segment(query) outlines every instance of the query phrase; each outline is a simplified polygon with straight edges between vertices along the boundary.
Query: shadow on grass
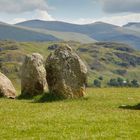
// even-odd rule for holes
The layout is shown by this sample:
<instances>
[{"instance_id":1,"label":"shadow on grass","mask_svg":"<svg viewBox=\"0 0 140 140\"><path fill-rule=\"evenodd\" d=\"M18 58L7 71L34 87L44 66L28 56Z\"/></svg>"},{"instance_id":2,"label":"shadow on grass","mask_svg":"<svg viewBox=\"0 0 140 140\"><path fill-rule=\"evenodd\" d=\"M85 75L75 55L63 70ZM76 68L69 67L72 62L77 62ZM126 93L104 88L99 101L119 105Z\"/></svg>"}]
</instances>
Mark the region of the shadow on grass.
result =
<instances>
[{"instance_id":1,"label":"shadow on grass","mask_svg":"<svg viewBox=\"0 0 140 140\"><path fill-rule=\"evenodd\" d=\"M128 105L124 105L118 107L122 109L137 110L140 110L140 103L139 104L132 106Z\"/></svg>"},{"instance_id":2,"label":"shadow on grass","mask_svg":"<svg viewBox=\"0 0 140 140\"><path fill-rule=\"evenodd\" d=\"M33 102L36 103L41 103L50 102L61 101L65 99L64 97L60 96L56 96L56 94L50 93L49 92L47 93L42 94L44 95L38 96L35 97Z\"/></svg>"},{"instance_id":3,"label":"shadow on grass","mask_svg":"<svg viewBox=\"0 0 140 140\"><path fill-rule=\"evenodd\" d=\"M64 96L59 96L54 93L44 93L43 95L39 96L37 96L35 97L33 102L36 103L40 103L51 102L64 101L72 101L79 100L83 100L87 101L89 99L87 97L83 97L75 99L69 99L62 97Z\"/></svg>"},{"instance_id":4,"label":"shadow on grass","mask_svg":"<svg viewBox=\"0 0 140 140\"><path fill-rule=\"evenodd\" d=\"M64 101L65 100L66 101L85 100L85 101L89 99L87 97L83 97L75 99L68 99L63 96L61 96L59 95L58 97L58 93L56 96L56 93L53 93L47 92L43 94L42 95L32 96L29 94L22 94L16 97L16 99L21 100L31 100L31 103L42 103L49 102Z\"/></svg>"},{"instance_id":5,"label":"shadow on grass","mask_svg":"<svg viewBox=\"0 0 140 140\"><path fill-rule=\"evenodd\" d=\"M26 95L22 94L18 96L17 95L16 99L21 100L31 100L35 98L29 94L30 95Z\"/></svg>"}]
</instances>

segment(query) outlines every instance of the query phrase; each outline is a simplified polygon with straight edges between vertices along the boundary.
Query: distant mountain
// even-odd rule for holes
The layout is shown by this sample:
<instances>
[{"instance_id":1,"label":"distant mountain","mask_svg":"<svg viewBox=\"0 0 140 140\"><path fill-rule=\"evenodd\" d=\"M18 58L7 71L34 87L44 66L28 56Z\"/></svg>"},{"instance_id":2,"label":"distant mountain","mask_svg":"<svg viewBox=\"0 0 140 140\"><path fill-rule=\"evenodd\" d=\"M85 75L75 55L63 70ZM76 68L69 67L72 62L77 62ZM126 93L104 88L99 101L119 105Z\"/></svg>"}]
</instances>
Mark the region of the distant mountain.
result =
<instances>
[{"instance_id":1,"label":"distant mountain","mask_svg":"<svg viewBox=\"0 0 140 140\"><path fill-rule=\"evenodd\" d=\"M139 25L140 23L130 23L122 27L117 26L101 22L96 22L92 24L87 24L83 25L73 24L63 22L55 21L49 21L33 20L29 20L31 21L26 21L15 25L11 25L0 22L0 40L11 39L9 40L24 41L56 41L61 40L68 41L72 40L73 41L77 41L83 43L92 43L98 41L108 41L125 43L130 45L138 49L140 49L140 34Z\"/></svg>"},{"instance_id":2,"label":"distant mountain","mask_svg":"<svg viewBox=\"0 0 140 140\"><path fill-rule=\"evenodd\" d=\"M18 25L27 27L36 28L51 30L55 31L70 32L74 32L86 34L93 34L93 32L99 31L97 32L103 31L105 31L103 30L107 31L111 29L115 29L113 28L119 27L114 25L104 23L102 22L98 22L91 24L81 25L68 23L64 22L56 21L50 21L34 20L31 20L23 22L15 24Z\"/></svg>"},{"instance_id":3,"label":"distant mountain","mask_svg":"<svg viewBox=\"0 0 140 140\"><path fill-rule=\"evenodd\" d=\"M23 26L11 25L4 23L0 22L0 40L7 40L5 39L20 41L56 41L61 40L68 41L72 40L77 42L86 43L91 43L96 42L96 41L85 34L78 33L72 32L66 32L52 31L43 29L39 29L31 28Z\"/></svg>"},{"instance_id":4,"label":"distant mountain","mask_svg":"<svg viewBox=\"0 0 140 140\"><path fill-rule=\"evenodd\" d=\"M137 31L131 30L126 28L113 25L101 22L97 22L92 24L80 25L67 23L63 22L55 21L49 21L33 20L29 20L31 21L27 21L16 24L16 25L21 26L37 29L41 29L45 30L63 32L70 32L84 34L91 38L96 40L99 41L110 41L126 43L131 45L135 47L136 48L140 49L140 33Z\"/></svg>"},{"instance_id":5,"label":"distant mountain","mask_svg":"<svg viewBox=\"0 0 140 140\"><path fill-rule=\"evenodd\" d=\"M79 25L72 24L63 22L55 21L50 21L34 20L29 20L31 21L27 21L20 23L16 24L16 26L27 27L28 27L28 29L34 28L35 29L38 31L40 31L44 33L49 33L54 36L63 40L68 41L73 40L71 41L76 41L84 43L92 43L96 41L96 40L85 34L81 32L80 33L81 28L80 28L79 27ZM74 30L77 30L78 29L78 27L79 29L79 32Z\"/></svg>"},{"instance_id":6,"label":"distant mountain","mask_svg":"<svg viewBox=\"0 0 140 140\"><path fill-rule=\"evenodd\" d=\"M140 33L140 22L131 22L123 26L124 27L128 29L134 30L135 31L139 31Z\"/></svg>"},{"instance_id":7,"label":"distant mountain","mask_svg":"<svg viewBox=\"0 0 140 140\"><path fill-rule=\"evenodd\" d=\"M7 40L5 39L9 40L24 41L58 41L59 39L51 35L49 35L34 31L22 28L12 25L7 24L0 22L0 40Z\"/></svg>"},{"instance_id":8,"label":"distant mountain","mask_svg":"<svg viewBox=\"0 0 140 140\"><path fill-rule=\"evenodd\" d=\"M127 24L122 26L125 27L129 27L134 26L140 28L140 22L130 22Z\"/></svg>"}]
</instances>

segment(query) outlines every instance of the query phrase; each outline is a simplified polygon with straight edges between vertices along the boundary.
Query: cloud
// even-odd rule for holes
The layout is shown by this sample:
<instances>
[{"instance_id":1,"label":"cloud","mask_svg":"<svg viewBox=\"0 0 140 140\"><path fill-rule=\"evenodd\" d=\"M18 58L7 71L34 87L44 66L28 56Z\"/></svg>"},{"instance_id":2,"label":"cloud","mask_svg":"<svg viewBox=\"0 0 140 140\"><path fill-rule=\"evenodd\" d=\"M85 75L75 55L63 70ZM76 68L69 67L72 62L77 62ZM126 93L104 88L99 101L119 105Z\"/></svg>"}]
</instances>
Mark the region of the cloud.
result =
<instances>
[{"instance_id":1,"label":"cloud","mask_svg":"<svg viewBox=\"0 0 140 140\"><path fill-rule=\"evenodd\" d=\"M103 7L103 10L108 13L116 13L127 12L136 13L140 13L140 0L100 0Z\"/></svg>"},{"instance_id":2,"label":"cloud","mask_svg":"<svg viewBox=\"0 0 140 140\"><path fill-rule=\"evenodd\" d=\"M35 18L42 20L56 20L49 14L47 13L49 12L42 10L37 10L36 13Z\"/></svg>"},{"instance_id":3,"label":"cloud","mask_svg":"<svg viewBox=\"0 0 140 140\"><path fill-rule=\"evenodd\" d=\"M13 19L10 18L10 20L8 19L7 21L10 23L14 23L12 24L16 23L21 22L28 20L36 19L45 20L54 20L54 19L48 12L48 10L51 10L55 8L53 7L51 7L47 5L47 0L0 0L0 11L1 15L6 15L6 17L12 17L13 15Z\"/></svg>"},{"instance_id":4,"label":"cloud","mask_svg":"<svg viewBox=\"0 0 140 140\"><path fill-rule=\"evenodd\" d=\"M50 21L55 20L50 14L49 15L47 11L39 10L35 10L33 13L35 14L31 17L26 17L20 18L22 17L17 18L13 18L13 19L8 21L8 23L14 24L25 21L30 20L32 20L37 19ZM33 14L31 13L33 12L28 12L29 15Z\"/></svg>"},{"instance_id":5,"label":"cloud","mask_svg":"<svg viewBox=\"0 0 140 140\"><path fill-rule=\"evenodd\" d=\"M87 24L97 22L99 21L108 23L121 26L128 23L129 22L139 22L140 20L140 14L138 13L134 13L126 15L121 15L120 17L120 15L108 17L99 18L97 19L88 18L84 19L86 18L81 18L73 22L73 23L80 24Z\"/></svg>"},{"instance_id":6,"label":"cloud","mask_svg":"<svg viewBox=\"0 0 140 140\"><path fill-rule=\"evenodd\" d=\"M0 12L11 14L20 13L27 12L35 10L39 9L37 10L47 10L48 7L47 2L46 0L0 0Z\"/></svg>"}]
</instances>

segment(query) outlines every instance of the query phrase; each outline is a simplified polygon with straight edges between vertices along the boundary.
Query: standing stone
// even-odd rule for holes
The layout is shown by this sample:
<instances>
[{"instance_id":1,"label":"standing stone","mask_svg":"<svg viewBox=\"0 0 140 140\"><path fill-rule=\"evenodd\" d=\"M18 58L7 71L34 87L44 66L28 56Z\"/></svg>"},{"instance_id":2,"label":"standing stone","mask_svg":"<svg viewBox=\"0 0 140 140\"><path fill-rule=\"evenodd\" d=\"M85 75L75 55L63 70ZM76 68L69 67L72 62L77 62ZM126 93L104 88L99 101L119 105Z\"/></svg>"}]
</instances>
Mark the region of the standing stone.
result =
<instances>
[{"instance_id":1,"label":"standing stone","mask_svg":"<svg viewBox=\"0 0 140 140\"><path fill-rule=\"evenodd\" d=\"M87 69L85 65L80 58L68 45L62 44L63 45L58 45L58 46L54 53L51 53L48 58L46 64L47 77L47 82L49 87L50 93L54 94L56 96L66 98L77 98L81 97L85 95L85 87L87 75Z\"/></svg>"},{"instance_id":2,"label":"standing stone","mask_svg":"<svg viewBox=\"0 0 140 140\"><path fill-rule=\"evenodd\" d=\"M14 99L16 96L16 91L12 83L4 74L0 73L0 96L2 97L6 97Z\"/></svg>"},{"instance_id":3,"label":"standing stone","mask_svg":"<svg viewBox=\"0 0 140 140\"><path fill-rule=\"evenodd\" d=\"M47 83L46 82L46 71L43 65L44 61L43 62L43 58L40 54L36 53L31 54L33 55L27 55L25 58L25 60L22 66L21 71L21 95L26 96L26 95L29 96L33 96L41 94L45 91Z\"/></svg>"}]
</instances>

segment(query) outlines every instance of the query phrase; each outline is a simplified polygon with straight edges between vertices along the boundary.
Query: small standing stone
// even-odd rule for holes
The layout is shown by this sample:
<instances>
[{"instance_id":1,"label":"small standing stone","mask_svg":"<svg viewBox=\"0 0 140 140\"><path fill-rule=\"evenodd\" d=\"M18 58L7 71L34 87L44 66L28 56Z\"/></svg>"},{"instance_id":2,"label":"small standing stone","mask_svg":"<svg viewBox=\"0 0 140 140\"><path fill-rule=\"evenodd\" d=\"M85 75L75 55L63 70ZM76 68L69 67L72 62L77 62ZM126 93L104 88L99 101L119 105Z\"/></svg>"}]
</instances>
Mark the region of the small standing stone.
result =
<instances>
[{"instance_id":1,"label":"small standing stone","mask_svg":"<svg viewBox=\"0 0 140 140\"><path fill-rule=\"evenodd\" d=\"M44 62L43 58L40 54L36 53L31 54L33 55L27 55L25 58L25 60L22 66L21 73L21 93L22 95L33 96L38 95L44 93L45 90L47 86L46 79L46 71L43 64Z\"/></svg>"},{"instance_id":2,"label":"small standing stone","mask_svg":"<svg viewBox=\"0 0 140 140\"><path fill-rule=\"evenodd\" d=\"M16 91L12 83L4 74L0 73L0 95L1 97L5 97L14 99L16 96Z\"/></svg>"}]
</instances>

